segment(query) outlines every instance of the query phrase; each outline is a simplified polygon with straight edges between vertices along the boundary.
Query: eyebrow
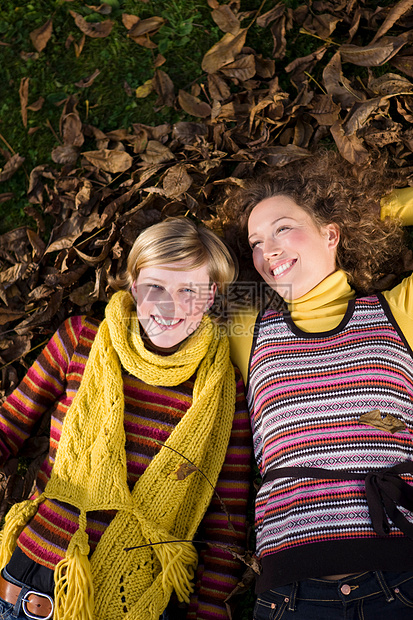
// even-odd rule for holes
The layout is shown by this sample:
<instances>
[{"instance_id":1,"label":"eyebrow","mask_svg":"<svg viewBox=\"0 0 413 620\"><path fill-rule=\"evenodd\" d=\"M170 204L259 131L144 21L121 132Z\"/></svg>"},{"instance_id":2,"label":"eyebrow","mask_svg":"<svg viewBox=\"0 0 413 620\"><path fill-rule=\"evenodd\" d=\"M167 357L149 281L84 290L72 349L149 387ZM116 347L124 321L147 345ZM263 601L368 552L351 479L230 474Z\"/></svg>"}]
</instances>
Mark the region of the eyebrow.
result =
<instances>
[{"instance_id":1,"label":"eyebrow","mask_svg":"<svg viewBox=\"0 0 413 620\"><path fill-rule=\"evenodd\" d=\"M144 276L141 283L155 283L163 285L168 284L167 280L157 279L159 278L148 276ZM178 281L177 286L191 286L195 285L200 284L193 280L189 281L185 281L179 282Z\"/></svg>"}]
</instances>

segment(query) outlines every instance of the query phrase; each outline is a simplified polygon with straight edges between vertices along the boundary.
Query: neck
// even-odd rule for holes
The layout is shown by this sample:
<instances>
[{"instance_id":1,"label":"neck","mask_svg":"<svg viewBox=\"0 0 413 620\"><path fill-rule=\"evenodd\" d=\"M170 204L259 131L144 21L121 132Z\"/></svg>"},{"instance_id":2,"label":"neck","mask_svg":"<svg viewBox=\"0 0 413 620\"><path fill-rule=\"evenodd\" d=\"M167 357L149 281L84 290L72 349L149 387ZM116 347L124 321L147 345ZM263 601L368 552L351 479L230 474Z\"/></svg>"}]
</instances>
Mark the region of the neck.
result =
<instances>
[{"instance_id":1,"label":"neck","mask_svg":"<svg viewBox=\"0 0 413 620\"><path fill-rule=\"evenodd\" d=\"M156 345L152 342L147 334L139 323L141 337L144 345L146 349L152 353L163 356L171 355L177 351L185 340L171 347L167 348L163 348Z\"/></svg>"},{"instance_id":2,"label":"neck","mask_svg":"<svg viewBox=\"0 0 413 620\"><path fill-rule=\"evenodd\" d=\"M354 291L348 283L346 275L342 270L338 270L326 278L311 290L301 297L288 303L288 308L291 314L292 319L300 329L311 332L322 331L326 331L337 326L345 314L349 300L355 296Z\"/></svg>"}]
</instances>

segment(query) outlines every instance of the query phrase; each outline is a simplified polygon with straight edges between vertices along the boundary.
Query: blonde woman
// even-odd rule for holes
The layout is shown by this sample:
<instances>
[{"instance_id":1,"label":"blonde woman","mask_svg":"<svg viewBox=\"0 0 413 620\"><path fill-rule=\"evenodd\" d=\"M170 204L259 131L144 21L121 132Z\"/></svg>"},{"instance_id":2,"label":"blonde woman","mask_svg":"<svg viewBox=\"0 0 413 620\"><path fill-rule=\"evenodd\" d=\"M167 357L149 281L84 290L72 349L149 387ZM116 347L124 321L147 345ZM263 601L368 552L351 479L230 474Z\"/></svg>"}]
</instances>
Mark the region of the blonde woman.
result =
<instances>
[{"instance_id":1,"label":"blonde woman","mask_svg":"<svg viewBox=\"0 0 413 620\"><path fill-rule=\"evenodd\" d=\"M51 410L50 452L39 472L34 497L11 508L2 534L0 592L2 618L53 618L57 620L192 618L226 618L224 599L236 584L240 566L224 548L228 543L242 550L248 482L249 436L242 381L229 360L227 337L208 315L217 290L224 291L237 272L227 247L211 232L184 218L173 218L143 230L131 250L126 274L120 284L127 289L116 292L108 303L103 322L82 316L69 318L55 334L19 386L4 403L0 411L1 453L3 460L17 453L40 417ZM213 491L214 486L231 516L231 527ZM206 540L199 555L191 542L193 538ZM179 476L188 463L194 464L199 470Z\"/></svg>"}]
</instances>

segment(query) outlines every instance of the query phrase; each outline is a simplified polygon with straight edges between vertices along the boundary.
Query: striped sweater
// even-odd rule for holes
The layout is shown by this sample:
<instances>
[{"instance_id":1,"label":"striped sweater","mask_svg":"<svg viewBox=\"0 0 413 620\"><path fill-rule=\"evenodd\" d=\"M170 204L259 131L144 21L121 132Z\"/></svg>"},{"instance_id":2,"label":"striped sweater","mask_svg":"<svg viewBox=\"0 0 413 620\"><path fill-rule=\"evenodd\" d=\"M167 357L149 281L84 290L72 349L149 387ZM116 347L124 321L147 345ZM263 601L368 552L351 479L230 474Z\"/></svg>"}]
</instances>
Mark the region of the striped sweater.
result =
<instances>
[{"instance_id":1,"label":"striped sweater","mask_svg":"<svg viewBox=\"0 0 413 620\"><path fill-rule=\"evenodd\" d=\"M63 420L81 381L88 356L98 328L98 321L85 317L72 317L65 322L52 338L19 386L7 399L0 410L0 447L3 464L10 455L16 455L39 418L47 412L51 412L50 451L38 474L35 497L43 491L50 476L61 433ZM158 441L165 442L176 425L191 405L195 376L178 386L164 388L150 386L124 372L126 453L127 459L128 483L131 489L160 447ZM233 428L226 457L216 489L226 506L237 534L233 536L227 526L226 517L215 497L202 523L204 541L244 546L246 502L248 493L250 436L242 380L237 372L237 400ZM23 552L25 556L51 571L64 556L72 534L77 530L78 509L53 500L45 500L19 537L17 553ZM226 619L224 600L237 583L240 566L228 553L216 547L209 546L202 551L197 585L187 619ZM92 553L114 514L112 512L88 512L88 534Z\"/></svg>"},{"instance_id":2,"label":"striped sweater","mask_svg":"<svg viewBox=\"0 0 413 620\"><path fill-rule=\"evenodd\" d=\"M288 315L269 310L258 317L251 357L247 400L251 411L255 456L262 475L281 467L311 467L360 473L384 469L413 459L413 367L412 352L382 296L351 300L340 324L329 332L311 333L301 331ZM378 569L399 571L413 569L413 541L402 534L393 524L388 536L379 536L373 529L366 499L364 482L359 480L316 479L308 476L278 478L273 481L264 481L256 499L257 554L262 562L263 572L256 591L261 592L280 584L325 575ZM364 423L359 417L376 409L383 415L389 414L405 422L405 428L393 433ZM401 509L409 521L413 522L412 513ZM403 475L403 479L412 482L412 475Z\"/></svg>"}]
</instances>

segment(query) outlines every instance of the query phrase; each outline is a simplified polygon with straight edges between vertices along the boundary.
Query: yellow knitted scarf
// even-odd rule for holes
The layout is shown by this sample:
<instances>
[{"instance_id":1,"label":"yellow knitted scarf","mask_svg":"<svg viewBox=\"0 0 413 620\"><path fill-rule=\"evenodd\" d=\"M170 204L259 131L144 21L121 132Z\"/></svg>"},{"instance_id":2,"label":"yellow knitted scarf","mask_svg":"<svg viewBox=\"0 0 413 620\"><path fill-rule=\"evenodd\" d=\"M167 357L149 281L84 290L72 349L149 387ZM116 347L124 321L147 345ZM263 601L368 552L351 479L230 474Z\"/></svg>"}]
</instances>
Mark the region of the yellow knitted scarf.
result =
<instances>
[{"instance_id":1,"label":"yellow knitted scarf","mask_svg":"<svg viewBox=\"0 0 413 620\"><path fill-rule=\"evenodd\" d=\"M163 357L146 351L141 339L133 299L129 293L119 292L112 297L91 349L79 389L66 415L51 477L43 494L34 501L28 500L13 506L6 518L0 553L1 568L9 561L19 535L45 497L73 505L80 510L79 527L70 542L65 558L55 569L55 620L158 620L175 589L179 600L188 602L198 555L191 543L154 544L164 541L192 539L212 497L212 488L198 471L183 480L178 480L174 473L185 460L172 450L162 447L130 492L127 485L122 368L150 385L177 386L196 373L192 404L164 444L178 451L198 466L211 483L215 485L224 460L232 425L235 400L235 381L227 339L208 318L204 317L199 327L176 353ZM90 560L86 520L87 511L117 510L116 515L100 540ZM126 547L153 544L127 552Z\"/></svg>"}]
</instances>

